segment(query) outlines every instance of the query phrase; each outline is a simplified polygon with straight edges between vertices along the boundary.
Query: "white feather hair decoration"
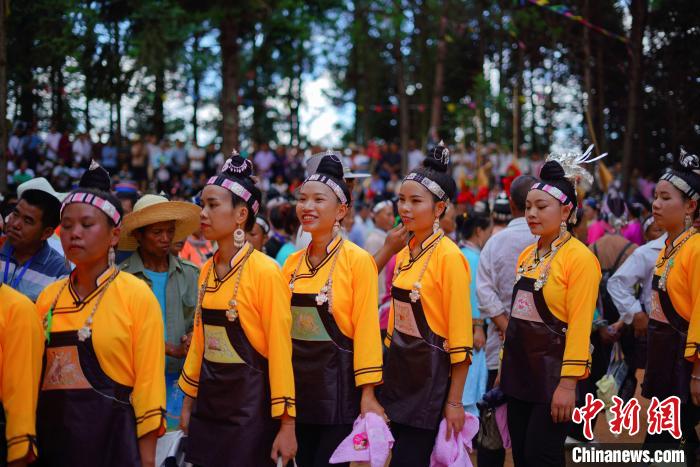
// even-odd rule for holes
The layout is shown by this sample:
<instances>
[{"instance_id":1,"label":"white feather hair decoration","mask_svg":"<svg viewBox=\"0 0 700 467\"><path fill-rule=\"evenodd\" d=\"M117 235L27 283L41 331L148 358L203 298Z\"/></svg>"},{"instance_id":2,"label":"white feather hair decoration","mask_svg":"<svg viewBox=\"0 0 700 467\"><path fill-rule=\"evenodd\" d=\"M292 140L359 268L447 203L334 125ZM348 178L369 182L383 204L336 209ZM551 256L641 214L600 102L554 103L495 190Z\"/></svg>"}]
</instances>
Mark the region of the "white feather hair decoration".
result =
<instances>
[{"instance_id":1,"label":"white feather hair decoration","mask_svg":"<svg viewBox=\"0 0 700 467\"><path fill-rule=\"evenodd\" d=\"M551 153L547 156L546 161L555 161L561 165L565 173L566 178L570 180L576 186L580 178L592 184L594 180L592 175L586 169L583 165L597 161L607 156L609 153L604 153L596 157L592 157L594 145L592 143L583 154L574 152L558 153Z\"/></svg>"}]
</instances>

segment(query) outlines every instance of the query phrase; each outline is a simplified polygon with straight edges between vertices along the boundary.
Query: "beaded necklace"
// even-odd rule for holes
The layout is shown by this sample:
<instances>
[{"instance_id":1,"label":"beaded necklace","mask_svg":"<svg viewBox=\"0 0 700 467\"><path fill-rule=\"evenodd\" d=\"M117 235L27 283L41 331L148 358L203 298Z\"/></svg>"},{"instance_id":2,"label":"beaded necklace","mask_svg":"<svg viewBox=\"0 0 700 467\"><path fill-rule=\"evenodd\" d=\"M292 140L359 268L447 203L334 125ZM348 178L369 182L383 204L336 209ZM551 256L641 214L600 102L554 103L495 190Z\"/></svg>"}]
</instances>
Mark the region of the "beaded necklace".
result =
<instances>
[{"instance_id":1,"label":"beaded necklace","mask_svg":"<svg viewBox=\"0 0 700 467\"><path fill-rule=\"evenodd\" d=\"M432 256L441 240L444 236L444 232L441 232L437 240L430 247L426 259L423 264L416 281L413 285L411 292L409 293L409 297L412 303L416 303L420 298L420 291L422 287L421 281L426 271ZM392 281L392 287L396 280L404 262L397 264ZM410 256L410 250L409 252L409 258Z\"/></svg>"},{"instance_id":2,"label":"beaded necklace","mask_svg":"<svg viewBox=\"0 0 700 467\"><path fill-rule=\"evenodd\" d=\"M234 321L238 318L237 301L237 295L244 266L254 250L254 248L247 241L246 243L250 247L241 261L236 277L232 298L229 302L229 308L225 311L226 316L229 321ZM203 282L199 290L196 308L195 311L195 323L201 324L201 313L204 295L205 295L208 281L214 267L214 261L213 259L208 269Z\"/></svg>"},{"instance_id":3,"label":"beaded necklace","mask_svg":"<svg viewBox=\"0 0 700 467\"><path fill-rule=\"evenodd\" d=\"M119 272L119 268L115 268L100 292L90 313L84 324L77 332L79 341L84 342L87 338L91 337L91 328L96 311L100 304L102 299L111 283ZM70 276L64 283L57 294L43 321L44 333L47 341L50 342L50 337L53 318L53 313L61 294L70 282Z\"/></svg>"},{"instance_id":4,"label":"beaded necklace","mask_svg":"<svg viewBox=\"0 0 700 467\"><path fill-rule=\"evenodd\" d=\"M664 269L659 279L658 286L662 291L666 291L667 281L670 270L672 269L675 263L675 258L684 244L698 232L696 229L691 227L691 228L681 233L681 236L687 232L690 232L676 245L671 244L671 250L667 254L665 249L664 253L659 264L657 264L657 268L665 264Z\"/></svg>"},{"instance_id":5,"label":"beaded necklace","mask_svg":"<svg viewBox=\"0 0 700 467\"><path fill-rule=\"evenodd\" d=\"M535 282L534 287L535 291L541 290L547 282L552 263L556 254L571 237L571 233L567 232L563 235L558 237L552 244L551 251L546 254L541 258L539 257L537 244L529 258L519 265L516 275L516 284L526 272L536 269L542 261L548 260ZM529 266L524 266L529 263Z\"/></svg>"},{"instance_id":6,"label":"beaded necklace","mask_svg":"<svg viewBox=\"0 0 700 467\"><path fill-rule=\"evenodd\" d=\"M332 277L336 263L345 240L342 237L338 246L333 254L331 265L327 279L323 286L320 290L315 299L318 306L320 306L327 302L328 302L328 312L332 314ZM289 286L291 292L295 291L294 290L296 279L303 260L308 257L309 247L303 255L300 255L300 258L293 273Z\"/></svg>"}]
</instances>

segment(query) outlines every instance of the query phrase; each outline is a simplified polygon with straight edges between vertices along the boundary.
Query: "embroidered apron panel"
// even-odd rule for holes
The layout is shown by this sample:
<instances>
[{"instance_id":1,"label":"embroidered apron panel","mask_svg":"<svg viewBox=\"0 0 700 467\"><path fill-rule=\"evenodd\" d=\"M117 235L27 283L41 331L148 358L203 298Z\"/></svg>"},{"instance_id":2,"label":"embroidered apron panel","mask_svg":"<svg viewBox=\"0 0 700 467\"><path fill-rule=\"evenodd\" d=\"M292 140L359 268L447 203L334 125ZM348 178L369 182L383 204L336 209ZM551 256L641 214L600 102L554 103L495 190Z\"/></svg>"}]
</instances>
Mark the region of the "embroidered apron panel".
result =
<instances>
[{"instance_id":1,"label":"embroidered apron panel","mask_svg":"<svg viewBox=\"0 0 700 467\"><path fill-rule=\"evenodd\" d=\"M420 338L421 335L416 322L411 305L411 304L398 300L394 299L394 328L399 331L407 335Z\"/></svg>"},{"instance_id":2,"label":"embroidered apron panel","mask_svg":"<svg viewBox=\"0 0 700 467\"><path fill-rule=\"evenodd\" d=\"M543 321L537 310L532 292L525 290L519 289L513 302L511 316L527 321L543 323Z\"/></svg>"},{"instance_id":3,"label":"embroidered apron panel","mask_svg":"<svg viewBox=\"0 0 700 467\"><path fill-rule=\"evenodd\" d=\"M231 364L244 363L243 359L237 353L230 342L225 327L216 325L207 324L203 324L204 330L204 358L211 362Z\"/></svg>"},{"instance_id":4,"label":"embroidered apron panel","mask_svg":"<svg viewBox=\"0 0 700 467\"><path fill-rule=\"evenodd\" d=\"M315 307L305 306L291 306L292 318L292 338L301 341L308 341L327 342L332 340L325 327L319 315L319 311Z\"/></svg>"},{"instance_id":5,"label":"embroidered apron panel","mask_svg":"<svg viewBox=\"0 0 700 467\"><path fill-rule=\"evenodd\" d=\"M42 386L42 391L53 390L84 389L93 388L86 378L81 367L77 347L73 346L63 346L61 347L50 347L46 349L46 368Z\"/></svg>"},{"instance_id":6,"label":"embroidered apron panel","mask_svg":"<svg viewBox=\"0 0 700 467\"><path fill-rule=\"evenodd\" d=\"M670 324L662 308L661 302L659 296L658 291L652 289L651 296L651 311L649 316L650 318L663 323Z\"/></svg>"}]
</instances>

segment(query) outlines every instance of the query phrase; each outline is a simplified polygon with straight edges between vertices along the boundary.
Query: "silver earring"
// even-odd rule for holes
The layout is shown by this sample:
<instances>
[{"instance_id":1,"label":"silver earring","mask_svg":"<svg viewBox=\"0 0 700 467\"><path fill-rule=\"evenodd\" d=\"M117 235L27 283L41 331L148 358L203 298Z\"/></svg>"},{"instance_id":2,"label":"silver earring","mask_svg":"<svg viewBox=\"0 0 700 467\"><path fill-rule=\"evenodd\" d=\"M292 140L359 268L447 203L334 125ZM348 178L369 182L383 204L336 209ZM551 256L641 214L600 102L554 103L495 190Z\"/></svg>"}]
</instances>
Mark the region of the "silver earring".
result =
<instances>
[{"instance_id":1,"label":"silver earring","mask_svg":"<svg viewBox=\"0 0 700 467\"><path fill-rule=\"evenodd\" d=\"M687 213L684 219L685 225L685 230L687 230L691 227L693 223L691 217Z\"/></svg>"},{"instance_id":2,"label":"silver earring","mask_svg":"<svg viewBox=\"0 0 700 467\"><path fill-rule=\"evenodd\" d=\"M234 240L234 247L238 248L242 248L244 246L245 242L245 233L239 226L234 232L233 236Z\"/></svg>"},{"instance_id":3,"label":"silver earring","mask_svg":"<svg viewBox=\"0 0 700 467\"><path fill-rule=\"evenodd\" d=\"M108 263L110 267L114 266L115 265L116 255L114 248L115 247L110 247L108 255Z\"/></svg>"},{"instance_id":4,"label":"silver earring","mask_svg":"<svg viewBox=\"0 0 700 467\"><path fill-rule=\"evenodd\" d=\"M340 230L340 225L339 221L336 220L335 224L333 226L332 231L332 235L333 237L337 236Z\"/></svg>"},{"instance_id":5,"label":"silver earring","mask_svg":"<svg viewBox=\"0 0 700 467\"><path fill-rule=\"evenodd\" d=\"M567 224L565 221L562 221L560 225L560 236L562 236L566 233L568 229Z\"/></svg>"},{"instance_id":6,"label":"silver earring","mask_svg":"<svg viewBox=\"0 0 700 467\"><path fill-rule=\"evenodd\" d=\"M438 231L440 227L440 225L439 218L436 217L433 224L433 231L434 233Z\"/></svg>"}]
</instances>

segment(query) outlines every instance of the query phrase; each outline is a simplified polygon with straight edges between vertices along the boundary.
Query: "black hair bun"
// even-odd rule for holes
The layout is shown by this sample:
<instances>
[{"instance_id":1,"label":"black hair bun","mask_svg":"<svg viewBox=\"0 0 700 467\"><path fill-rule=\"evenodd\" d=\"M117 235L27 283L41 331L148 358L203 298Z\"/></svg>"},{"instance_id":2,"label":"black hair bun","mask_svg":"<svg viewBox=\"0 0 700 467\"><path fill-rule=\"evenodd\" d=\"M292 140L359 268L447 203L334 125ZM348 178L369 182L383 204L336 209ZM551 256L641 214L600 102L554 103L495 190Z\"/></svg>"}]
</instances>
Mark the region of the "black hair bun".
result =
<instances>
[{"instance_id":1,"label":"black hair bun","mask_svg":"<svg viewBox=\"0 0 700 467\"><path fill-rule=\"evenodd\" d=\"M251 177L253 173L252 161L242 158L235 149L229 158L225 162L221 170L221 175L236 178L242 178Z\"/></svg>"},{"instance_id":2,"label":"black hair bun","mask_svg":"<svg viewBox=\"0 0 700 467\"><path fill-rule=\"evenodd\" d=\"M93 159L88 170L84 172L79 182L79 188L90 188L105 192L109 192L111 188L111 181L109 173Z\"/></svg>"},{"instance_id":3,"label":"black hair bun","mask_svg":"<svg viewBox=\"0 0 700 467\"><path fill-rule=\"evenodd\" d=\"M564 169L558 162L554 161L547 161L542 167L540 173L540 178L543 180L549 180L553 181L566 179L566 175Z\"/></svg>"},{"instance_id":4,"label":"black hair bun","mask_svg":"<svg viewBox=\"0 0 700 467\"><path fill-rule=\"evenodd\" d=\"M450 160L450 154L449 149L445 146L443 141L440 141L440 143L432 148L423 162L423 166L436 172L447 173Z\"/></svg>"},{"instance_id":5,"label":"black hair bun","mask_svg":"<svg viewBox=\"0 0 700 467\"><path fill-rule=\"evenodd\" d=\"M342 163L339 157L335 154L330 153L323 156L317 168L316 173L324 175L333 178L337 180L344 180L344 172Z\"/></svg>"}]
</instances>

